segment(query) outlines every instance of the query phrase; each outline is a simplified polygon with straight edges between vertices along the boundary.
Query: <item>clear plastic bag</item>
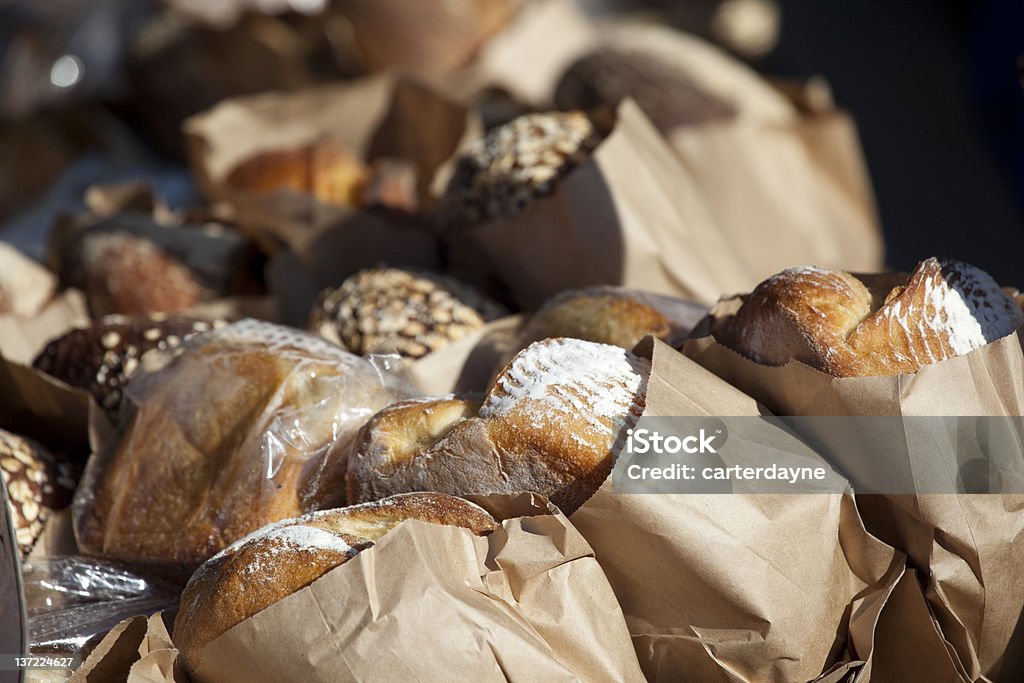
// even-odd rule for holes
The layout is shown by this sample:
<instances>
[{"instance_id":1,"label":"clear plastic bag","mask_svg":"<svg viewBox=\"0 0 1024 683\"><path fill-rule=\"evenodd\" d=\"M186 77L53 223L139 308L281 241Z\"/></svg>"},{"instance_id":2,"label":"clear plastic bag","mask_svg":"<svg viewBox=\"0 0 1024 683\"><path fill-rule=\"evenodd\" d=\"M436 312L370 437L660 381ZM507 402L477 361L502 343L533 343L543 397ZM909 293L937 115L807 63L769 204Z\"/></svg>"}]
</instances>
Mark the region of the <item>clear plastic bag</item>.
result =
<instances>
[{"instance_id":1,"label":"clear plastic bag","mask_svg":"<svg viewBox=\"0 0 1024 683\"><path fill-rule=\"evenodd\" d=\"M86 644L97 636L103 634L126 618L176 607L178 599L178 590L170 584L141 576L114 563L82 556L56 556L44 558L32 558L23 563L22 570L29 630L29 645L31 654L80 657Z\"/></svg>"},{"instance_id":2,"label":"clear plastic bag","mask_svg":"<svg viewBox=\"0 0 1024 683\"><path fill-rule=\"evenodd\" d=\"M247 320L193 338L182 353L158 371L139 374L126 387L125 396L130 405L115 433L90 461L75 500L75 530L81 548L88 553L132 563L154 564L187 572L231 542L268 523L326 507L343 506L348 445L362 424L387 404L416 394L391 357L361 358L300 330Z\"/></svg>"}]
</instances>

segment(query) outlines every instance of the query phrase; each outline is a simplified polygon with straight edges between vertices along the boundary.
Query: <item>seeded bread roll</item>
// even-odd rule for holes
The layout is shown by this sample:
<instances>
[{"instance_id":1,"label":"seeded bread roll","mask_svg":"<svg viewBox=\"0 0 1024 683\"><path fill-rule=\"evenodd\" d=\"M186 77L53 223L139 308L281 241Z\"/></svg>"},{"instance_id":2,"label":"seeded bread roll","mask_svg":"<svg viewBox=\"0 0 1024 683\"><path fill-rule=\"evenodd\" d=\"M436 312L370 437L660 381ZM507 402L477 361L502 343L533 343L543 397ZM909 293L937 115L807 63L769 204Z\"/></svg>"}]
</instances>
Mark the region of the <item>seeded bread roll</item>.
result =
<instances>
[{"instance_id":1,"label":"seeded bread roll","mask_svg":"<svg viewBox=\"0 0 1024 683\"><path fill-rule=\"evenodd\" d=\"M226 319L206 320L195 318L155 314L141 317L108 316L88 327L72 330L60 337L49 342L32 363L34 367L72 386L88 390L100 406L112 416L117 414L121 401L123 389L137 369L142 355L152 349L169 350L178 349L193 336L227 324Z\"/></svg>"},{"instance_id":2,"label":"seeded bread roll","mask_svg":"<svg viewBox=\"0 0 1024 683\"><path fill-rule=\"evenodd\" d=\"M983 271L973 266L947 259L930 258L920 263L908 278L860 276L836 270L807 267L789 269L762 282L744 301L737 313L714 333L719 342L764 365L782 365L794 359L837 377L890 375L912 373L925 365L961 355L1012 333L1024 320L1019 306Z\"/></svg>"},{"instance_id":3,"label":"seeded bread roll","mask_svg":"<svg viewBox=\"0 0 1024 683\"><path fill-rule=\"evenodd\" d=\"M470 403L443 399L389 408L374 418L362 432L349 459L349 489L354 501L412 491L435 491L459 495L532 491L545 495L569 515L585 502L607 477L628 430L643 411L650 362L617 347L571 339L550 339L535 343L517 355L498 376L475 417L468 417Z\"/></svg>"},{"instance_id":4,"label":"seeded bread roll","mask_svg":"<svg viewBox=\"0 0 1024 683\"><path fill-rule=\"evenodd\" d=\"M535 199L551 193L560 179L586 160L605 136L593 120L580 111L531 114L521 116L491 131L458 160L455 170L439 205L439 220L442 228L449 231L471 228L499 216L513 216L521 212Z\"/></svg>"},{"instance_id":5,"label":"seeded bread roll","mask_svg":"<svg viewBox=\"0 0 1024 683\"><path fill-rule=\"evenodd\" d=\"M532 342L547 338L568 337L631 349L648 334L668 342L685 334L699 321L706 309L700 305L674 298L622 287L597 286L565 291L549 299L531 318L520 333L518 339L518 348L524 348Z\"/></svg>"},{"instance_id":6,"label":"seeded bread roll","mask_svg":"<svg viewBox=\"0 0 1024 683\"><path fill-rule=\"evenodd\" d=\"M665 27L628 25L606 32L602 45L578 59L562 76L556 88L555 101L559 108L587 110L602 107L613 107L627 97L633 98L660 130L666 133L680 127L741 118L762 123L784 123L797 117L794 107L755 72L721 50L695 37Z\"/></svg>"},{"instance_id":7,"label":"seeded bread roll","mask_svg":"<svg viewBox=\"0 0 1024 683\"><path fill-rule=\"evenodd\" d=\"M12 510L17 543L23 556L27 556L38 539L50 514L69 505L76 485L74 471L67 462L61 460L34 441L0 430L0 472L7 487Z\"/></svg>"},{"instance_id":8,"label":"seeded bread roll","mask_svg":"<svg viewBox=\"0 0 1024 683\"><path fill-rule=\"evenodd\" d=\"M311 195L323 202L343 206L358 205L361 192L368 179L368 170L361 160L329 138L295 149L264 152L244 161L229 172L224 185L230 190L255 195L267 195L282 190L289 190Z\"/></svg>"},{"instance_id":9,"label":"seeded bread roll","mask_svg":"<svg viewBox=\"0 0 1024 683\"><path fill-rule=\"evenodd\" d=\"M453 279L432 274L388 268L361 271L349 278L338 288L322 292L310 317L310 327L315 330L324 323L332 325L346 348L362 356L377 350L393 350L406 358L419 358L463 337L504 313L504 309L474 289Z\"/></svg>"},{"instance_id":10,"label":"seeded bread roll","mask_svg":"<svg viewBox=\"0 0 1024 683\"><path fill-rule=\"evenodd\" d=\"M487 512L473 503L449 496L429 493L417 493L389 498L368 504L319 512L269 525L230 546L201 566L192 577L183 593L174 628L173 640L182 653L187 668L194 672L199 666L205 646L237 624L304 587L372 545L402 521L413 519L436 524L463 527L478 535L489 534L498 524ZM346 596L337 596L342 603Z\"/></svg>"},{"instance_id":11,"label":"seeded bread roll","mask_svg":"<svg viewBox=\"0 0 1024 683\"><path fill-rule=\"evenodd\" d=\"M349 442L363 422L387 404L406 397L404 388L380 373L371 364L316 337L289 328L248 320L194 337L181 355L157 372L137 375L125 390L132 409L123 417L116 433L91 460L76 499L75 526L80 546L87 553L124 561L162 565L170 571L192 568L235 540L268 523L344 503L345 456Z\"/></svg>"},{"instance_id":12,"label":"seeded bread roll","mask_svg":"<svg viewBox=\"0 0 1024 683\"><path fill-rule=\"evenodd\" d=\"M12 314L25 318L33 316L40 311L51 298L56 288L56 278L45 269L10 245L0 241L0 316Z\"/></svg>"}]
</instances>

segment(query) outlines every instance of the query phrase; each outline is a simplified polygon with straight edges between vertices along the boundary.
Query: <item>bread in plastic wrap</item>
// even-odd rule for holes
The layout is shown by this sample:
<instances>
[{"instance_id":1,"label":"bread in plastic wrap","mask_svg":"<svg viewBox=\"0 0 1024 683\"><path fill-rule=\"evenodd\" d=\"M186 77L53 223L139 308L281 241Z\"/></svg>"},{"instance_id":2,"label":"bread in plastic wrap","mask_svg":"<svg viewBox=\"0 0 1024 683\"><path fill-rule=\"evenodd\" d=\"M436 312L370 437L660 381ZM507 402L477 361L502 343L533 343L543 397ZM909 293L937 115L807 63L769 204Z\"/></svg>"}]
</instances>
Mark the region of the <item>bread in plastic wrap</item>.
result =
<instances>
[{"instance_id":1,"label":"bread in plastic wrap","mask_svg":"<svg viewBox=\"0 0 1024 683\"><path fill-rule=\"evenodd\" d=\"M392 371L298 330L247 320L194 337L180 354L161 369L136 376L124 390L130 404L114 434L91 459L75 500L75 533L81 547L87 553L129 562L164 566L171 572L193 568L232 542L270 522L344 504L345 444L368 418L384 406L412 393Z\"/></svg>"}]
</instances>

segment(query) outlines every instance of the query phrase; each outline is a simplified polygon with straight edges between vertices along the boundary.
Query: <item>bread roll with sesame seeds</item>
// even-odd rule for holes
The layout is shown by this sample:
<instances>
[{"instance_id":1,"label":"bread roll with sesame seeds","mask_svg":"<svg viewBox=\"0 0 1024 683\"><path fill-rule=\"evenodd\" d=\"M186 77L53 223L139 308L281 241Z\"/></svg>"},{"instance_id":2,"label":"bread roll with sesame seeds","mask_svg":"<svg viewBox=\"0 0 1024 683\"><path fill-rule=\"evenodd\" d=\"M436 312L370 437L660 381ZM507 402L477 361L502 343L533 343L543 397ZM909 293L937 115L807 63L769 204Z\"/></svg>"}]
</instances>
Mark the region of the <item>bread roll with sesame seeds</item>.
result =
<instances>
[{"instance_id":1,"label":"bread roll with sesame seeds","mask_svg":"<svg viewBox=\"0 0 1024 683\"><path fill-rule=\"evenodd\" d=\"M627 432L643 412L650 362L618 347L561 337L537 342L518 354L497 377L475 417L467 400L446 399L389 407L370 420L357 439L348 461L351 502L412 491L435 491L459 495L531 491L545 495L569 515L585 502L607 477Z\"/></svg>"},{"instance_id":2,"label":"bread roll with sesame seeds","mask_svg":"<svg viewBox=\"0 0 1024 683\"><path fill-rule=\"evenodd\" d=\"M343 345L355 353L363 355L376 351L393 351L407 358L419 358L469 334L488 322L506 313L505 309L471 287L451 278L434 274L391 268L360 271L346 280L340 287L322 292L311 314L309 326L315 330L325 323L333 327Z\"/></svg>"},{"instance_id":3,"label":"bread roll with sesame seeds","mask_svg":"<svg viewBox=\"0 0 1024 683\"><path fill-rule=\"evenodd\" d=\"M157 372L137 374L124 391L130 406L123 413L116 433L91 459L75 502L75 531L81 548L88 553L129 562L159 565L169 571L190 570L228 544L267 523L344 503L347 444L366 420L385 405L408 396L405 386L360 358L308 333L249 319L194 337L180 355Z\"/></svg>"},{"instance_id":4,"label":"bread roll with sesame seeds","mask_svg":"<svg viewBox=\"0 0 1024 683\"><path fill-rule=\"evenodd\" d=\"M996 284L987 273L971 265L948 259L930 258L918 264L910 276L860 276L837 270L809 267L791 268L764 281L745 298L738 312L713 332L718 342L762 364L779 366L795 360L837 377L911 374L926 365L960 355L1010 334L1024 322L1024 316L1014 300Z\"/></svg>"},{"instance_id":5,"label":"bread roll with sesame seeds","mask_svg":"<svg viewBox=\"0 0 1024 683\"><path fill-rule=\"evenodd\" d=\"M193 672L199 667L205 646L237 624L304 587L368 548L401 522L411 519L437 524L463 527L478 535L488 534L498 523L480 506L455 497L430 493L414 493L347 508L327 510L271 524L236 542L209 560L195 572L183 593L174 626L173 640L183 656L186 668Z\"/></svg>"},{"instance_id":6,"label":"bread roll with sesame seeds","mask_svg":"<svg viewBox=\"0 0 1024 683\"><path fill-rule=\"evenodd\" d=\"M441 228L447 232L470 229L498 216L516 216L537 198L550 194L561 178L586 161L608 133L585 113L577 111L528 114L517 118L491 131L460 157L439 205L438 218Z\"/></svg>"},{"instance_id":7,"label":"bread roll with sesame seeds","mask_svg":"<svg viewBox=\"0 0 1024 683\"><path fill-rule=\"evenodd\" d=\"M207 320L189 317L155 314L135 317L108 316L87 327L72 330L48 343L32 363L34 367L72 386L88 390L98 404L113 418L118 414L123 389L139 367L142 355L151 350L178 350L193 336L227 324L225 319Z\"/></svg>"},{"instance_id":8,"label":"bread roll with sesame seeds","mask_svg":"<svg viewBox=\"0 0 1024 683\"><path fill-rule=\"evenodd\" d=\"M42 533L46 522L52 512L66 507L70 504L76 483L75 471L70 465L34 441L0 429L0 473L7 488L12 512L17 543L22 556L27 556Z\"/></svg>"}]
</instances>

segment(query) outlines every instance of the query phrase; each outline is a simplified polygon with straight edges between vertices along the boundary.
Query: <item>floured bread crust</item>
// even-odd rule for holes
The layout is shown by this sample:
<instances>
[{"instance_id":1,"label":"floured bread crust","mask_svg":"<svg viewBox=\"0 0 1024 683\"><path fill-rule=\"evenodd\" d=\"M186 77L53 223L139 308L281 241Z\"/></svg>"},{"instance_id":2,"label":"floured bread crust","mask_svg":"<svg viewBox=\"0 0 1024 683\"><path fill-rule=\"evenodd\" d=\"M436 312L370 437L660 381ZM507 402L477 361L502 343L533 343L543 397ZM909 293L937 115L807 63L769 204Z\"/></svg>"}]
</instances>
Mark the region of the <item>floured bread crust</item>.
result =
<instances>
[{"instance_id":1,"label":"floured bread crust","mask_svg":"<svg viewBox=\"0 0 1024 683\"><path fill-rule=\"evenodd\" d=\"M459 495L529 491L544 494L569 515L592 495L609 474L616 454L631 427L643 412L650 363L621 348L574 339L557 338L536 342L520 353L502 370L475 416L466 418L466 405L450 412L451 421L444 424L444 435L423 448L403 449L399 445L431 442L426 433L424 411L451 405L448 399L408 406L400 412L390 409L373 420L373 429L364 429L349 460L349 490L354 500L408 491L429 490Z\"/></svg>"},{"instance_id":2,"label":"floured bread crust","mask_svg":"<svg viewBox=\"0 0 1024 683\"><path fill-rule=\"evenodd\" d=\"M782 365L794 359L838 377L890 375L912 373L925 365L961 355L1012 333L1024 320L1019 306L982 270L955 260L930 258L920 263L908 278L884 278L854 275L841 271L806 267L789 269L766 280L747 296L740 310L715 335L721 343L765 365Z\"/></svg>"},{"instance_id":3,"label":"floured bread crust","mask_svg":"<svg viewBox=\"0 0 1024 683\"><path fill-rule=\"evenodd\" d=\"M430 493L415 493L346 508L327 510L271 524L236 542L208 561L196 571L182 595L180 609L175 622L173 639L191 670L199 666L203 648L232 627L309 584L372 545L402 521L413 519L438 524L464 527L479 535L491 532L498 524L485 510L470 502L450 496Z\"/></svg>"}]
</instances>

